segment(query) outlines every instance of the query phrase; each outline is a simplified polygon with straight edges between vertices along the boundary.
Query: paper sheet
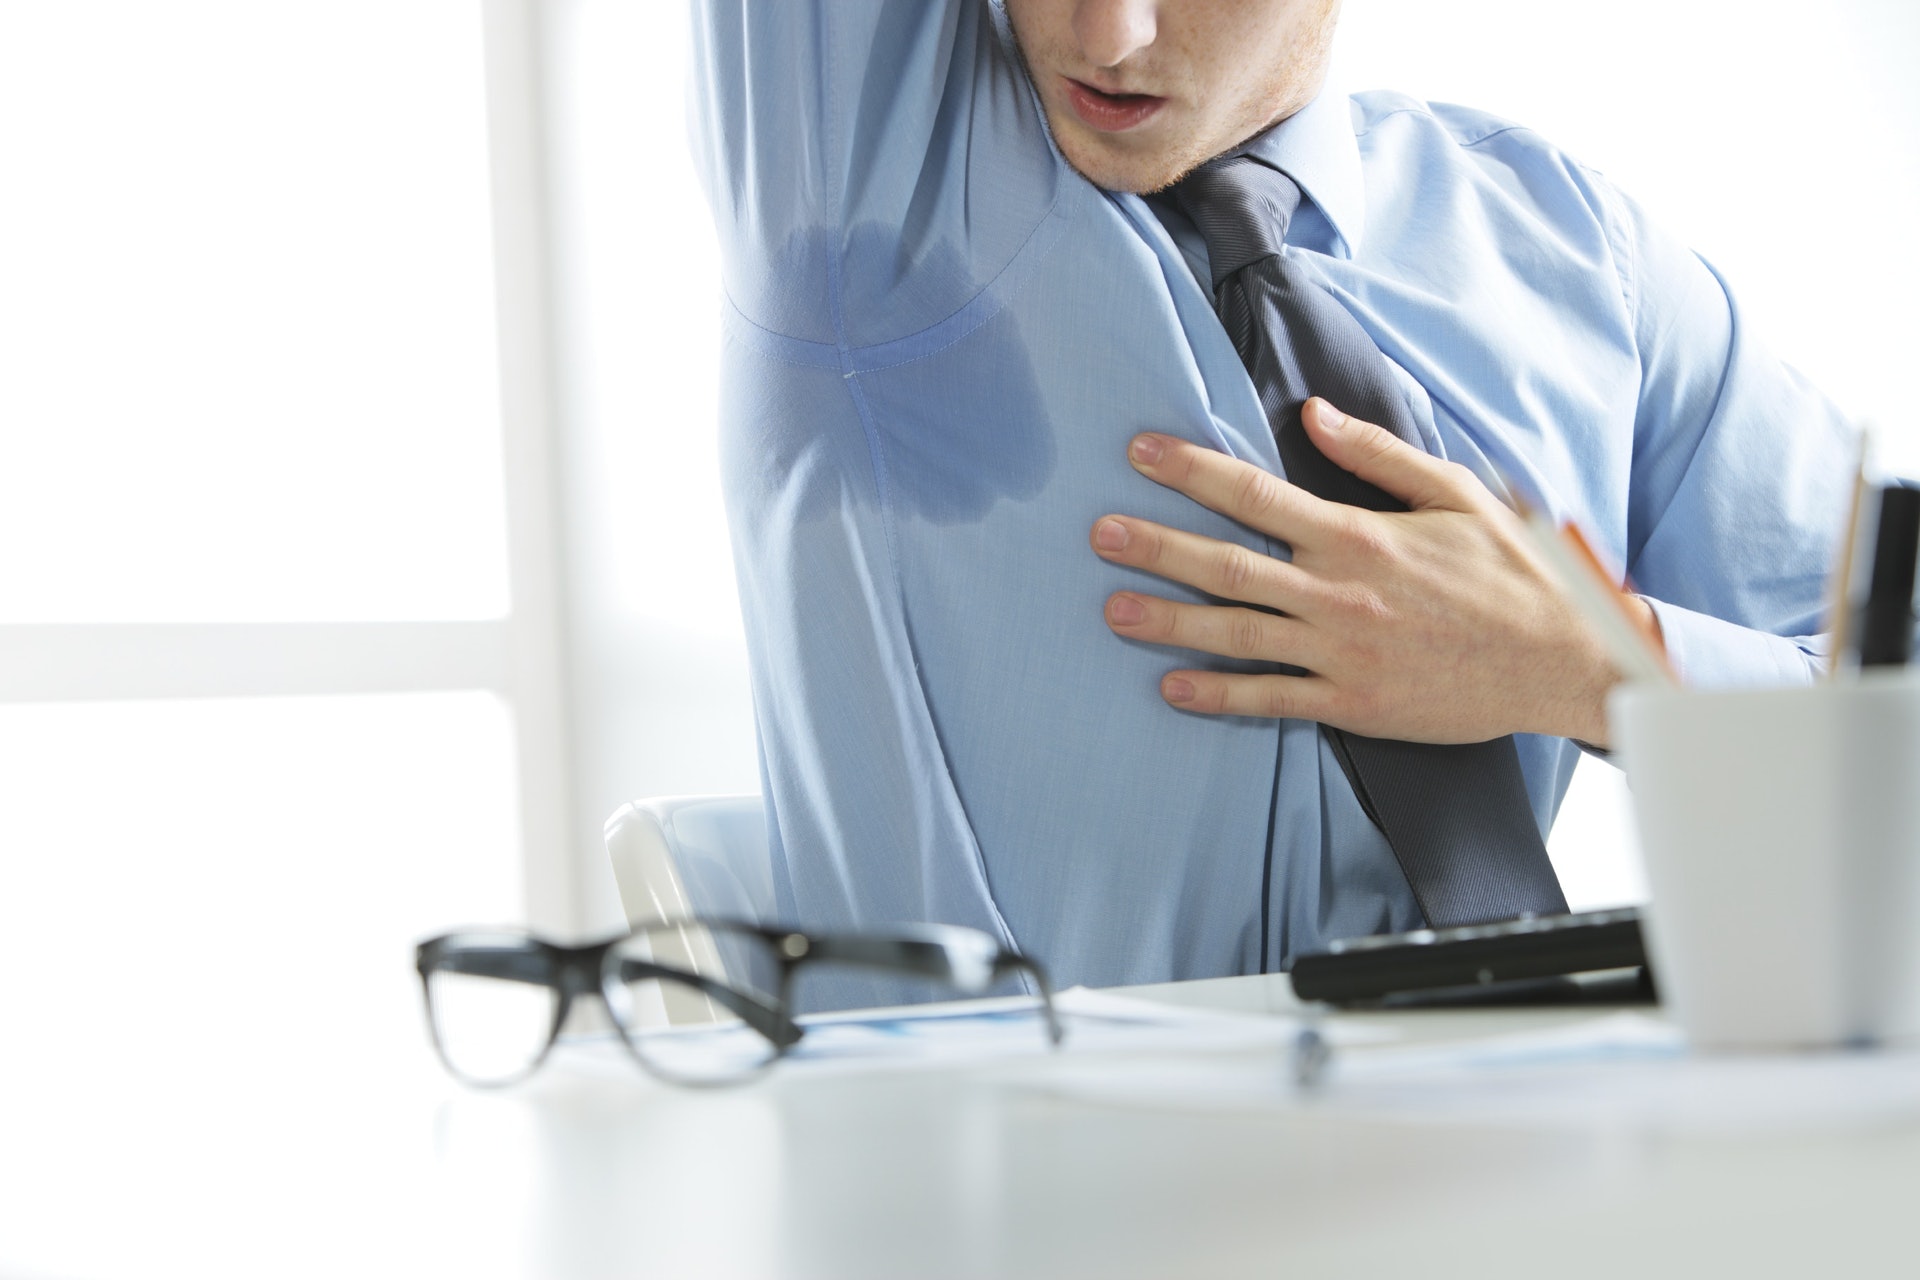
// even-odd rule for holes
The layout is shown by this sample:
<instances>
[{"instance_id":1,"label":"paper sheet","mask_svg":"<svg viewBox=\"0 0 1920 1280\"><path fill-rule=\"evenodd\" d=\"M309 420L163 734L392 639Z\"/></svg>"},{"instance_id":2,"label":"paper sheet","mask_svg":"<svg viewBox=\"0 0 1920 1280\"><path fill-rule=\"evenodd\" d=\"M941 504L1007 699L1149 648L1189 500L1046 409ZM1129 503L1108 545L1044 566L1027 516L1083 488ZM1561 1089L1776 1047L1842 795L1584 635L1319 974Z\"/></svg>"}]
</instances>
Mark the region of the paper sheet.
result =
<instances>
[{"instance_id":1,"label":"paper sheet","mask_svg":"<svg viewBox=\"0 0 1920 1280\"><path fill-rule=\"evenodd\" d=\"M824 1015L801 1019L807 1035L775 1068L783 1073L935 1067L1030 1060L1050 1062L1116 1053L1175 1056L1234 1049L1273 1049L1276 1061L1296 1040L1305 1024L1295 1019L1183 1008L1076 987L1057 995L1055 1004L1067 1034L1057 1052L1050 1047L1036 1002L1027 996ZM567 1057L585 1066L603 1060L626 1072L636 1069L617 1040L608 1035L569 1039ZM690 1027L667 1032L689 1042L711 1037L716 1054L726 1053L725 1041L753 1033L738 1029L709 1031ZM1379 1040L1381 1032L1355 1027L1335 1032L1335 1043L1355 1044Z\"/></svg>"},{"instance_id":2,"label":"paper sheet","mask_svg":"<svg viewBox=\"0 0 1920 1280\"><path fill-rule=\"evenodd\" d=\"M1671 1025L1643 1014L1604 1015L1572 1026L1438 1046L1395 1047L1336 1054L1318 1086L1302 1090L1275 1064L1267 1069L1227 1058L1166 1064L1084 1063L1056 1074L1044 1087L1112 1104L1238 1109L1301 1109L1406 1122L1721 1134L1823 1131L1920 1122L1920 1051L1876 1050L1736 1055L1693 1055Z\"/></svg>"}]
</instances>

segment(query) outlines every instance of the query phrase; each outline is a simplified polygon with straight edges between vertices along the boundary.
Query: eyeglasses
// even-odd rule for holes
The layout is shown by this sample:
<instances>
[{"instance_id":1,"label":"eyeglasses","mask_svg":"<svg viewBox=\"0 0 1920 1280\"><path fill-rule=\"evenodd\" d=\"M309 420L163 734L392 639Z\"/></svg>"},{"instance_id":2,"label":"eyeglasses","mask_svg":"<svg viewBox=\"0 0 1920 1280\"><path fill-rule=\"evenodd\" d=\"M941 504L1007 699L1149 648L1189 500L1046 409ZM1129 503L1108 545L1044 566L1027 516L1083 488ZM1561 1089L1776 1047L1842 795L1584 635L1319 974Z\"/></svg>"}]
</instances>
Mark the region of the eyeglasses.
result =
<instances>
[{"instance_id":1,"label":"eyeglasses","mask_svg":"<svg viewBox=\"0 0 1920 1280\"><path fill-rule=\"evenodd\" d=\"M1004 977L1023 974L1035 988L1049 1044L1058 1045L1064 1035L1042 967L978 930L946 925L912 925L870 934L815 934L736 921L680 921L640 926L628 934L583 946L562 946L521 930L495 929L454 932L419 943L416 959L435 1048L450 1073L473 1086L504 1086L526 1078L547 1059L576 998L598 994L628 1051L647 1072L676 1084L734 1084L754 1077L799 1044L807 1032L797 1013L983 993Z\"/></svg>"}]
</instances>

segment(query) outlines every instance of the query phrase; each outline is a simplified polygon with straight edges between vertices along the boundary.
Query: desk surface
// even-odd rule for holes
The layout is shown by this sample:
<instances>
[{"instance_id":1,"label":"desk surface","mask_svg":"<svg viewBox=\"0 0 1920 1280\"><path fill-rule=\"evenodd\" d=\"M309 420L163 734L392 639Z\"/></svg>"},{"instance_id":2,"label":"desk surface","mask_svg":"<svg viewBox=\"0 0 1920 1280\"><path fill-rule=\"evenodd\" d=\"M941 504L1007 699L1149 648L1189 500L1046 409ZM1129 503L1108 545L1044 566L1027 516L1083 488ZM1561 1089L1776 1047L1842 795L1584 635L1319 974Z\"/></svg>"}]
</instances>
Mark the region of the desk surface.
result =
<instances>
[{"instance_id":1,"label":"desk surface","mask_svg":"<svg viewBox=\"0 0 1920 1280\"><path fill-rule=\"evenodd\" d=\"M990 1072L780 1073L747 1088L695 1093L557 1060L525 1087L495 1094L467 1091L441 1077L420 1030L340 1004L286 1024L235 1017L223 1044L92 1042L84 1053L25 1052L13 1057L0 1098L0 1277L434 1275L485 1277L720 1276L1028 1276L1375 1275L1414 1267L1429 1275L1888 1275L1920 1272L1910 1217L1920 1178L1920 1122L1842 1132L1726 1137L1360 1120L1302 1106L1215 1110L1105 1104L1011 1084ZM1591 1016L1566 1012L1492 1011L1354 1016L1406 1039L1444 1040ZM1152 999L1258 1012L1293 1008L1285 979L1246 978L1135 989Z\"/></svg>"}]
</instances>

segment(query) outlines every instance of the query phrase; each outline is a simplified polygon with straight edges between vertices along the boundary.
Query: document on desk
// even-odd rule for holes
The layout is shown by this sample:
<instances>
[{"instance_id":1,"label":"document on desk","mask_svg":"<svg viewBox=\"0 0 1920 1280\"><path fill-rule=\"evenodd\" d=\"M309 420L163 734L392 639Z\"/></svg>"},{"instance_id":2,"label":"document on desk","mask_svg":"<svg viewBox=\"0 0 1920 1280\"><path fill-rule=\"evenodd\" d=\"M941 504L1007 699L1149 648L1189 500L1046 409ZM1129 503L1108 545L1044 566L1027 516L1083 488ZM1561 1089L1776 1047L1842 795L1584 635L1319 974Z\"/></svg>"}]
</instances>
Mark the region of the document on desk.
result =
<instances>
[{"instance_id":1,"label":"document on desk","mask_svg":"<svg viewBox=\"0 0 1920 1280\"><path fill-rule=\"evenodd\" d=\"M1418 1123L1538 1128L1631 1130L1702 1135L1832 1131L1920 1122L1920 1051L1916 1048L1734 1055L1690 1054L1674 1026L1642 1014L1620 1012L1568 1026L1444 1044L1380 1048L1338 1053L1317 1085L1303 1089L1276 1064L1266 1071L1228 1058L1171 1064L1083 1063L1057 1074L1045 1087L1078 1097L1118 1104L1227 1109L1309 1109L1318 1113Z\"/></svg>"},{"instance_id":2,"label":"document on desk","mask_svg":"<svg viewBox=\"0 0 1920 1280\"><path fill-rule=\"evenodd\" d=\"M1299 1036L1302 1024L1294 1019L1179 1007L1076 987L1057 995L1055 1003L1066 1034L1057 1053L1047 1042L1043 1019L1031 997L1013 997L819 1015L801 1018L806 1034L776 1068L785 1075L1068 1059L1115 1053L1187 1055L1207 1051L1270 1047L1276 1052ZM588 1053L571 1055L574 1060L606 1061L625 1073L633 1070L616 1040L605 1038L578 1046ZM685 1028L664 1034L728 1036L748 1032ZM1372 1039L1374 1034L1357 1028L1343 1042L1358 1043Z\"/></svg>"},{"instance_id":3,"label":"document on desk","mask_svg":"<svg viewBox=\"0 0 1920 1280\"><path fill-rule=\"evenodd\" d=\"M1032 999L1016 998L858 1012L804 1019L808 1035L788 1060L824 1066L915 1061L935 1064L1013 1057L1050 1056ZM1060 1055L1071 1057L1117 1051L1142 1054L1289 1045L1302 1029L1299 1020L1179 1007L1075 987L1056 996L1056 1006L1066 1030ZM1354 1029L1359 1040L1371 1040L1373 1034Z\"/></svg>"}]
</instances>

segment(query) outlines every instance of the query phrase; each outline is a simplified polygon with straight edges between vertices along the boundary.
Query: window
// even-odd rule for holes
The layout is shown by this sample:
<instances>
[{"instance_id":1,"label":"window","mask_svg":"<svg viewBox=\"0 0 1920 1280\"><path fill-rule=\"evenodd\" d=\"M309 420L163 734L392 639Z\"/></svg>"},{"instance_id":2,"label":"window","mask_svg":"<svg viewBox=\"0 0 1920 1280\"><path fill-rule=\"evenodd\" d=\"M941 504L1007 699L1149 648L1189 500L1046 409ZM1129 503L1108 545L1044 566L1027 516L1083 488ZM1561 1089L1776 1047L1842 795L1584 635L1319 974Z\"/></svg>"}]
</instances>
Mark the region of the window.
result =
<instances>
[{"instance_id":1,"label":"window","mask_svg":"<svg viewBox=\"0 0 1920 1280\"><path fill-rule=\"evenodd\" d=\"M609 928L621 915L600 851L599 820L633 794L755 788L751 723L712 444L718 301L711 241L679 124L682 41L649 6L360 0L342 4L123 0L80 10L17 5L0 14L0 136L15 191L0 248L0 341L11 354L0 397L0 735L21 784L0 814L1 898L101 920L315 923L355 900L402 939L464 921L531 919L562 932ZM314 892L320 884L364 886L366 898ZM697 707L688 686L719 691Z\"/></svg>"},{"instance_id":2,"label":"window","mask_svg":"<svg viewBox=\"0 0 1920 1280\"><path fill-rule=\"evenodd\" d=\"M374 953L399 966L409 938L457 919L519 919L528 908L520 840L510 602L490 203L487 75L480 10L450 1L255 4L221 0L0 9L0 153L8 156L6 234L0 238L0 350L0 764L8 780L0 817L4 950L71 945L80 934L152 938L157 962L191 963L190 947L340 928L386 940Z\"/></svg>"}]
</instances>

